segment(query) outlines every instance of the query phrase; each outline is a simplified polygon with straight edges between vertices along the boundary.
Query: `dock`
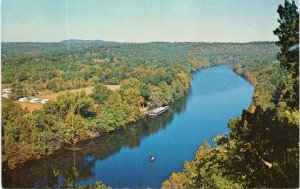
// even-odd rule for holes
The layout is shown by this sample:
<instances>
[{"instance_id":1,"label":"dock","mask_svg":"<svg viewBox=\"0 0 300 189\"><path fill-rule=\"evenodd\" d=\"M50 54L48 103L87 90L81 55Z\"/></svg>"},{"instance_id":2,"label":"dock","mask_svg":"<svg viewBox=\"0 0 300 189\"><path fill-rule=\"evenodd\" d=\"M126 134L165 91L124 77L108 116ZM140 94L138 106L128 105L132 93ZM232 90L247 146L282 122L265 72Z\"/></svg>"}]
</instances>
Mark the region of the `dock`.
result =
<instances>
[{"instance_id":1,"label":"dock","mask_svg":"<svg viewBox=\"0 0 300 189\"><path fill-rule=\"evenodd\" d=\"M154 117L159 115L163 113L169 109L169 107L167 106L163 106L165 107L159 107L152 110L148 112L148 114L150 117Z\"/></svg>"}]
</instances>

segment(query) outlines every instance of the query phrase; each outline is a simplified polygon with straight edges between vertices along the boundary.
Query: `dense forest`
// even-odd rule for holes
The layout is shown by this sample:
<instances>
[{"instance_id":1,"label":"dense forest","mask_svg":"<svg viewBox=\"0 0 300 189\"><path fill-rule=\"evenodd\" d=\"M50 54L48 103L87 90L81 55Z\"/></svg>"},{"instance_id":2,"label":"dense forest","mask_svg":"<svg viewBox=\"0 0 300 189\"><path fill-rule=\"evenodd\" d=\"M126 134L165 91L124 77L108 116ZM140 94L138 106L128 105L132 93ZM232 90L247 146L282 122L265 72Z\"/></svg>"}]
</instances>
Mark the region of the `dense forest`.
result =
<instances>
[{"instance_id":1,"label":"dense forest","mask_svg":"<svg viewBox=\"0 0 300 189\"><path fill-rule=\"evenodd\" d=\"M245 61L266 60L275 60L278 49L274 43L270 42L236 43L168 43L160 42L141 44L133 44L96 41L69 40L58 43L3 43L2 68L2 86L12 87L11 99L2 99L2 131L3 156L2 160L8 168L13 168L20 163L49 154L62 147L67 147L80 141L125 127L129 124L145 116L145 110L169 104L182 97L188 91L191 80L191 73L203 67L225 63L236 63ZM41 109L30 112L23 109L14 101L25 96L33 96L46 91L55 92L84 87L87 86L94 86L92 94L88 95L84 93L64 93L55 100L44 105ZM111 91L106 88L104 84L117 84L121 86L119 91Z\"/></svg>"},{"instance_id":2,"label":"dense forest","mask_svg":"<svg viewBox=\"0 0 300 189\"><path fill-rule=\"evenodd\" d=\"M249 109L244 111L240 117L230 120L228 125L230 130L230 135L221 134L213 138L217 146L211 147L205 140L196 153L194 160L190 162L185 162L183 172L179 173L173 173L168 180L162 184L162 188L276 188L299 188L299 69L299 16L295 2L285 1L284 5L280 5L277 11L279 15L279 27L274 30L274 34L278 36L279 40L276 44L281 50L277 55L279 62L265 61L246 61L235 65L234 70L239 74L246 78L255 85L255 93L253 97L253 102Z\"/></svg>"},{"instance_id":3,"label":"dense forest","mask_svg":"<svg viewBox=\"0 0 300 189\"><path fill-rule=\"evenodd\" d=\"M13 87L19 96L26 95L34 95L43 90L57 91L94 85L100 82L104 84L119 84L122 80L134 77L147 84L156 85L161 81L172 82L179 69L186 72L197 69L201 66L210 64L233 63L245 60L264 59L275 59L275 55L278 50L274 43L268 42L256 42L243 44L225 43L164 43L162 42L142 44L121 44L109 43L104 45L100 42L87 41L73 40L69 40L69 42L61 42L59 47L56 43L43 44L35 43L2 43L3 52L2 59L2 84L6 84ZM35 49L36 51L29 51L29 49ZM19 54L16 49L21 49ZM61 48L64 44L65 48ZM21 88L25 90L17 90Z\"/></svg>"}]
</instances>

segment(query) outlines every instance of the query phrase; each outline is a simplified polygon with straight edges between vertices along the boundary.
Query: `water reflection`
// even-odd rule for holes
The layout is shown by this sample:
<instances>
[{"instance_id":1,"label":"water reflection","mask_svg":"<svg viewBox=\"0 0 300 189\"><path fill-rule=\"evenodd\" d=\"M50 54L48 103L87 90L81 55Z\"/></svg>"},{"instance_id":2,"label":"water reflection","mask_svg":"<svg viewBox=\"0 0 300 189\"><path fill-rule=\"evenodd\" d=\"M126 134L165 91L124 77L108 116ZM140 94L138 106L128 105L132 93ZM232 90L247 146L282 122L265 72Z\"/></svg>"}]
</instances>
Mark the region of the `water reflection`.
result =
<instances>
[{"instance_id":1,"label":"water reflection","mask_svg":"<svg viewBox=\"0 0 300 189\"><path fill-rule=\"evenodd\" d=\"M168 112L154 119L142 120L137 123L130 126L125 130L115 132L97 139L93 139L85 142L77 146L75 151L62 150L50 156L37 161L29 162L16 170L4 172L4 187L40 187L53 186L60 187L64 186L69 187L69 183L76 184L87 184L92 183L99 179L113 187L148 188L158 188L164 180L168 178L172 172L177 172L182 170L184 160L189 161L193 159L195 152L204 140L210 141L216 134L228 132L227 124L229 119L240 115L242 110L248 107L251 102L251 98L253 94L253 88L250 84L230 70L227 65L203 69L199 72L193 74L193 80L190 93L171 107ZM149 155L155 155L156 158L154 162L149 162Z\"/></svg>"},{"instance_id":2,"label":"water reflection","mask_svg":"<svg viewBox=\"0 0 300 189\"><path fill-rule=\"evenodd\" d=\"M164 129L173 120L174 116L185 110L190 93L189 93L172 105L170 106L169 111L153 119L143 119L123 130L118 131L102 137L83 142L77 146L74 151L70 150L61 150L49 156L39 160L31 161L14 170L10 170L4 169L3 176L3 186L11 188L27 187L48 187L55 186L57 187L70 186L69 184L75 184L81 181L85 181L95 176L95 166L97 161L103 160L119 152L124 147L134 148L138 147L143 139L153 134L157 133L160 129Z\"/></svg>"}]
</instances>

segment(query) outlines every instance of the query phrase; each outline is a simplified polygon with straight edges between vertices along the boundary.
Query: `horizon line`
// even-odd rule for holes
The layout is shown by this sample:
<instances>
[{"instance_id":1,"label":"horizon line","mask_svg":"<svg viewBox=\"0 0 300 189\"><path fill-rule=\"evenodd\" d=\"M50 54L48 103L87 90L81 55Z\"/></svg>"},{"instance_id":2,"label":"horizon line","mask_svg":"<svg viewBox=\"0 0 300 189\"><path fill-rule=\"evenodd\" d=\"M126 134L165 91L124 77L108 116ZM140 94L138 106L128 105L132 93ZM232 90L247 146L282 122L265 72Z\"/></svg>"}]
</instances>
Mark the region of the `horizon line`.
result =
<instances>
[{"instance_id":1,"label":"horizon line","mask_svg":"<svg viewBox=\"0 0 300 189\"><path fill-rule=\"evenodd\" d=\"M137 42L119 41L110 40L96 39L64 39L66 40L54 41L1 41L1 43L60 43L72 40L83 41L89 41L91 42L96 41L100 41L110 43L120 43L137 44L156 43L246 43L265 42L277 42L275 41L270 40L258 41L243 41L245 42L237 41L149 41Z\"/></svg>"}]
</instances>

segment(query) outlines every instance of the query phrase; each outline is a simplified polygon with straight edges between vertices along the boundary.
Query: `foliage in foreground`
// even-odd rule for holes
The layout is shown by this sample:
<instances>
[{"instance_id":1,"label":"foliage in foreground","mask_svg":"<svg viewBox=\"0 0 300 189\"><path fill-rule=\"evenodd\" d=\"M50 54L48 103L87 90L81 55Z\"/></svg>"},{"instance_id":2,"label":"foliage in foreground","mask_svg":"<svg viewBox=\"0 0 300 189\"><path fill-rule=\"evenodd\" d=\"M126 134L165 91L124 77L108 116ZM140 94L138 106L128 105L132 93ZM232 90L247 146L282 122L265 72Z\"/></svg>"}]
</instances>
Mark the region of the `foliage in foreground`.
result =
<instances>
[{"instance_id":1,"label":"foliage in foreground","mask_svg":"<svg viewBox=\"0 0 300 189\"><path fill-rule=\"evenodd\" d=\"M76 189L110 189L112 188L102 183L102 182L98 180L94 183L86 186L85 185L81 186L77 186Z\"/></svg>"},{"instance_id":2,"label":"foliage in foreground","mask_svg":"<svg viewBox=\"0 0 300 189\"><path fill-rule=\"evenodd\" d=\"M278 9L280 27L273 32L280 38L277 44L281 49L278 58L281 68L274 67L274 63L269 62L269 64L265 62L260 64L247 63L235 66L235 70L247 78L255 85L256 89L252 105L248 109L244 111L240 117L230 120L229 124L230 136L218 136L216 142L216 148L211 148L205 140L203 145L199 148L193 161L189 162L185 162L183 172L179 173L174 173L162 184L162 188L252 188L256 187L279 188L299 188L299 182L299 88L298 84L299 80L298 72L299 62L299 52L298 41L299 29L298 25L299 21L299 16L295 2L290 3L286 0L283 7L281 4ZM277 80L279 72L282 78ZM267 95L262 97L263 94Z\"/></svg>"}]
</instances>

